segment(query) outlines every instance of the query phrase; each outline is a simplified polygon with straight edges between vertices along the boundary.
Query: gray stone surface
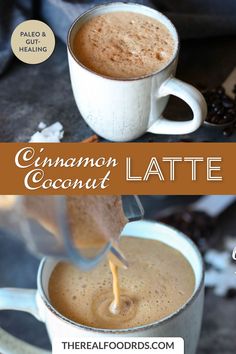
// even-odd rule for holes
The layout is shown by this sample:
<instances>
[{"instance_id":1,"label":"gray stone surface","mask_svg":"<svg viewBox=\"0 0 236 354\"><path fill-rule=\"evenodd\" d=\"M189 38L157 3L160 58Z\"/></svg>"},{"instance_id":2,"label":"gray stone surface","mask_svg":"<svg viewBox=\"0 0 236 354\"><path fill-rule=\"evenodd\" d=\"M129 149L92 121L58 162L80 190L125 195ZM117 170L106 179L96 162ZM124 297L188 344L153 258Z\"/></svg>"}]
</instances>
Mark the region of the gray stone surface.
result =
<instances>
[{"instance_id":1,"label":"gray stone surface","mask_svg":"<svg viewBox=\"0 0 236 354\"><path fill-rule=\"evenodd\" d=\"M82 119L74 101L70 83L65 45L57 40L56 50L50 59L40 65L28 65L20 62L15 59L13 64L0 80L0 141L28 141L37 128L40 121L50 124L58 120L64 125L65 133L64 141L80 141L93 133ZM195 85L205 85L209 87L215 87L222 83L229 74L235 65L236 59L236 37L228 38L222 37L220 38L182 41L177 77ZM196 132L188 136L167 136L147 134L137 141L177 141L181 139L192 139L196 141L236 141L236 133L229 138L223 137L221 131L206 127L202 127ZM180 120L192 116L189 108L177 99L172 98L168 106L166 116Z\"/></svg>"},{"instance_id":2,"label":"gray stone surface","mask_svg":"<svg viewBox=\"0 0 236 354\"><path fill-rule=\"evenodd\" d=\"M196 354L235 354L236 342L235 332L236 324L236 298L230 299L221 298L214 295L211 290L207 290L206 296L202 331L198 350ZM38 262L35 258L25 251L24 246L20 243L8 237L2 231L0 234L0 287L20 287L35 288ZM30 315L8 311L2 311L0 314L0 326L17 336L29 342L44 348L50 348L46 331L43 324L40 323ZM216 222L216 229L214 236L219 246L226 235L236 236L236 203L220 216ZM167 205L180 204L184 205L196 198L190 197L141 197L146 210L146 217L149 218L153 217L157 211Z\"/></svg>"}]
</instances>

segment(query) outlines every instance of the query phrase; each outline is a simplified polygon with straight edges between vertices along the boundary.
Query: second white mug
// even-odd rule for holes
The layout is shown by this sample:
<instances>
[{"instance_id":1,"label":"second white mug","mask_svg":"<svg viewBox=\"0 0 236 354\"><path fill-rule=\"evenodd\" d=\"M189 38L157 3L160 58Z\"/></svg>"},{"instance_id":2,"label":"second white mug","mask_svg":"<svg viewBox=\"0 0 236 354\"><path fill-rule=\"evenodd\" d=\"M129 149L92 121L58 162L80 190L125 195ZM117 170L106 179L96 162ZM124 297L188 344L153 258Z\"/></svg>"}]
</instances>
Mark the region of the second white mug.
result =
<instances>
[{"instance_id":1,"label":"second white mug","mask_svg":"<svg viewBox=\"0 0 236 354\"><path fill-rule=\"evenodd\" d=\"M57 261L50 259L46 259L41 262L38 274L38 290L20 289L8 289L4 288L0 289L0 310L9 309L29 312L37 318L45 323L51 342L60 339L61 342L68 332L72 336L81 340L91 336L96 340L109 337L113 338L122 337L183 337L185 344L185 354L195 354L199 338L202 319L204 296L204 277L203 262L200 254L197 248L190 239L180 232L170 227L156 222L142 221L136 221L128 224L123 231L123 235L158 240L172 247L180 252L189 262L193 268L195 279L195 288L192 297L179 309L174 313L167 317L154 323L133 328L113 330L89 327L72 321L63 316L51 305L48 293L48 285L51 274L57 263ZM29 345L11 336L0 329L0 352L4 354L49 354L49 353Z\"/></svg>"}]
</instances>

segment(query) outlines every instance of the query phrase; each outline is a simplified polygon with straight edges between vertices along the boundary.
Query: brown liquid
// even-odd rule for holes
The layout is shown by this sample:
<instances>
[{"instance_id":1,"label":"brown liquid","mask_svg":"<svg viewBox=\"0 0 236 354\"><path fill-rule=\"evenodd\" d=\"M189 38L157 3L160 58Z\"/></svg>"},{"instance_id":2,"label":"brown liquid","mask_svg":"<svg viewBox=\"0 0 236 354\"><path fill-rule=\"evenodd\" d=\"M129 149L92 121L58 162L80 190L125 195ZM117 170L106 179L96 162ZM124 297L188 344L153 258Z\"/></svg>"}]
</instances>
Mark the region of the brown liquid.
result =
<instances>
[{"instance_id":1,"label":"brown liquid","mask_svg":"<svg viewBox=\"0 0 236 354\"><path fill-rule=\"evenodd\" d=\"M193 270L187 260L176 250L158 241L129 237L121 237L121 247L130 263L128 270L120 270L120 288L121 294L118 314L111 311L111 305L114 300L112 288L112 276L106 259L97 267L89 272L83 272L69 263L59 263L54 270L49 281L49 295L52 305L64 316L78 323L92 327L116 329L123 328L130 328L155 322L173 313L186 303L194 291L195 281Z\"/></svg>"},{"instance_id":2,"label":"brown liquid","mask_svg":"<svg viewBox=\"0 0 236 354\"><path fill-rule=\"evenodd\" d=\"M94 17L89 20L80 28L75 37L73 45L73 50L75 55L82 64L93 71L99 74L114 78L132 78L147 75L160 70L168 63L173 56L174 50L174 40L169 30L160 22L150 17L140 14L129 12L114 12Z\"/></svg>"},{"instance_id":3,"label":"brown liquid","mask_svg":"<svg viewBox=\"0 0 236 354\"><path fill-rule=\"evenodd\" d=\"M121 309L121 294L120 290L119 271L119 267L111 260L109 260L109 265L112 275L113 293L114 299L110 305L109 310L114 314L119 314Z\"/></svg>"}]
</instances>

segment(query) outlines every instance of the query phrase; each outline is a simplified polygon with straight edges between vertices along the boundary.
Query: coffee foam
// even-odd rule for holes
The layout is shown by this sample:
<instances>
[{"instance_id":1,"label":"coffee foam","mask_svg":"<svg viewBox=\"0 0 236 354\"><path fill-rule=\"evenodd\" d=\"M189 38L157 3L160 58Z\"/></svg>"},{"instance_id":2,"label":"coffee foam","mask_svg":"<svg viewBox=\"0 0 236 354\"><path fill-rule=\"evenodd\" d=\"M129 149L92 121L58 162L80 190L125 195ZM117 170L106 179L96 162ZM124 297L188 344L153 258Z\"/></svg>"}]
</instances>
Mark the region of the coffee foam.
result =
<instances>
[{"instance_id":1,"label":"coffee foam","mask_svg":"<svg viewBox=\"0 0 236 354\"><path fill-rule=\"evenodd\" d=\"M194 291L195 281L193 270L187 260L176 250L158 241L129 237L122 237L121 247L130 263L128 270L120 270L121 306L118 314L113 314L110 310L110 306L113 300L112 285L112 277L106 260L90 272L83 272L68 263L59 263L52 273L49 284L49 295L51 303L61 314L77 323L98 328L122 329L135 327L155 322L173 313L186 303Z\"/></svg>"},{"instance_id":2,"label":"coffee foam","mask_svg":"<svg viewBox=\"0 0 236 354\"><path fill-rule=\"evenodd\" d=\"M95 17L89 20L80 28L75 37L73 45L73 50L75 55L83 65L95 72L109 77L120 78L132 78L146 75L161 70L169 62L173 55L174 51L174 40L170 32L164 24L150 17L141 14L129 12L113 12Z\"/></svg>"}]
</instances>

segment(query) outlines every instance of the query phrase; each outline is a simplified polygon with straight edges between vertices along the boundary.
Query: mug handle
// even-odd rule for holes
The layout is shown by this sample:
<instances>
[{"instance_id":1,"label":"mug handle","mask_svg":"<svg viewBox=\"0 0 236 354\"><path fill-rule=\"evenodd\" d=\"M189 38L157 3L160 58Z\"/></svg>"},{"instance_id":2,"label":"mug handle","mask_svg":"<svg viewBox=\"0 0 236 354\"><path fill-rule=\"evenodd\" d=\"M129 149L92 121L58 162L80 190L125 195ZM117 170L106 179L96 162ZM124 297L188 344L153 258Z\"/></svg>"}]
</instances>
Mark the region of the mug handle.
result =
<instances>
[{"instance_id":1,"label":"mug handle","mask_svg":"<svg viewBox=\"0 0 236 354\"><path fill-rule=\"evenodd\" d=\"M165 81L158 90L156 99L170 95L178 97L187 103L190 107L193 113L193 119L188 121L172 121L162 117L156 121L149 127L147 131L151 133L158 134L171 134L175 135L191 133L197 130L201 125L205 119L207 115L207 107L205 99L199 91L191 85L173 77L170 77Z\"/></svg>"},{"instance_id":2,"label":"mug handle","mask_svg":"<svg viewBox=\"0 0 236 354\"><path fill-rule=\"evenodd\" d=\"M41 321L41 318L39 314L36 298L37 290L26 289L4 288L0 288L0 310L15 310L20 311L27 312L33 315L37 319ZM13 336L0 328L0 353L5 354L51 354L51 352L38 348L23 341Z\"/></svg>"}]
</instances>

